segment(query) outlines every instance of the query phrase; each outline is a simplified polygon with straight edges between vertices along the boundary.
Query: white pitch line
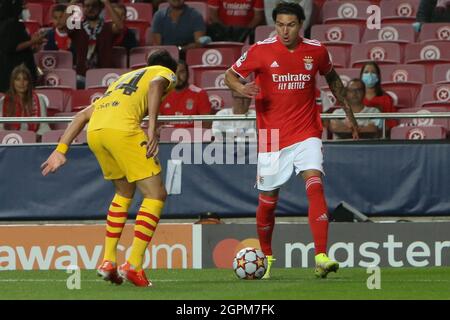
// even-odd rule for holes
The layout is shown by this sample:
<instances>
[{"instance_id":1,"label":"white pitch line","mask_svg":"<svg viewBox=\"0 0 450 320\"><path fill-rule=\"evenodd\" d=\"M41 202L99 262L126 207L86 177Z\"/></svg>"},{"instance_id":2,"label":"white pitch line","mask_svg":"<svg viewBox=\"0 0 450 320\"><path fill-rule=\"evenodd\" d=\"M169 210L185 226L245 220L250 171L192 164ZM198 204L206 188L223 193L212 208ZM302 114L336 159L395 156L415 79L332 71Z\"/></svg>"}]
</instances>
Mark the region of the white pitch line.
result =
<instances>
[{"instance_id":1,"label":"white pitch line","mask_svg":"<svg viewBox=\"0 0 450 320\"><path fill-rule=\"evenodd\" d=\"M67 279L0 279L0 282L67 282ZM151 279L152 282L179 282L202 283L209 283L215 281L199 281L199 282L191 280L175 279ZM438 279L434 280L430 279L421 279L417 280L409 279L401 279L401 282L408 282L413 283L422 282L427 283L438 282L450 282L450 280L444 279ZM316 279L311 279L273 279L269 282L294 282L317 281L321 281ZM323 281L334 282L358 282L365 283L366 280L337 279L331 278ZM101 279L95 280L87 279L89 280L81 280L81 282L106 282ZM398 282L398 280L382 280L383 283ZM241 281L244 283L254 283L254 281ZM230 282L234 280L230 280Z\"/></svg>"}]
</instances>

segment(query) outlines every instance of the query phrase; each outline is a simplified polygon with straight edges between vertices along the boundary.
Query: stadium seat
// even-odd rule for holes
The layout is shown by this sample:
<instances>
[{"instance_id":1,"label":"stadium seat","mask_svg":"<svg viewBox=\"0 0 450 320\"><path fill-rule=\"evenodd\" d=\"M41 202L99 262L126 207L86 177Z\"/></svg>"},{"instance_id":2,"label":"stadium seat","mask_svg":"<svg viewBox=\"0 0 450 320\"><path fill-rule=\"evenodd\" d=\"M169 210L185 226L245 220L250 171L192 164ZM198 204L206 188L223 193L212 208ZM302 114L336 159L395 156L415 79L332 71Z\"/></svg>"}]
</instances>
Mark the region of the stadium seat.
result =
<instances>
[{"instance_id":1,"label":"stadium seat","mask_svg":"<svg viewBox=\"0 0 450 320\"><path fill-rule=\"evenodd\" d=\"M358 68L341 68L336 70L340 77L344 85L345 87L351 79L358 78L360 77L360 69ZM326 81L325 77L318 74L316 76L316 86L320 89L324 89L328 88L328 84Z\"/></svg>"},{"instance_id":2,"label":"stadium seat","mask_svg":"<svg viewBox=\"0 0 450 320\"><path fill-rule=\"evenodd\" d=\"M335 68L347 68L349 62L348 59L347 49L343 47L337 46L332 45L330 46L327 45L327 49L332 59L333 64Z\"/></svg>"},{"instance_id":3,"label":"stadium seat","mask_svg":"<svg viewBox=\"0 0 450 320\"><path fill-rule=\"evenodd\" d=\"M422 26L419 36L419 42L424 43L432 41L449 41L450 39L450 24L448 23L424 23Z\"/></svg>"},{"instance_id":4,"label":"stadium seat","mask_svg":"<svg viewBox=\"0 0 450 320\"><path fill-rule=\"evenodd\" d=\"M229 88L224 84L225 74L223 70L209 70L204 72L203 72L200 77L200 87L203 88Z\"/></svg>"},{"instance_id":5,"label":"stadium seat","mask_svg":"<svg viewBox=\"0 0 450 320\"><path fill-rule=\"evenodd\" d=\"M234 49L228 48L195 48L187 50L186 55L186 61L189 66L197 65L218 66L222 65L228 67L235 63L238 58L239 60L240 54L236 53Z\"/></svg>"},{"instance_id":6,"label":"stadium seat","mask_svg":"<svg viewBox=\"0 0 450 320\"><path fill-rule=\"evenodd\" d=\"M450 130L450 118L402 118L400 120L400 124L411 126L425 126L436 125L444 127L447 131ZM402 112L407 113L429 114L435 112L448 112L448 109L441 107L428 107L424 108L406 108L401 110Z\"/></svg>"},{"instance_id":7,"label":"stadium seat","mask_svg":"<svg viewBox=\"0 0 450 320\"><path fill-rule=\"evenodd\" d=\"M379 65L384 64L401 64L400 44L392 43L378 42L380 43L358 44L353 45L351 50L350 67L361 67L362 64L369 61L376 61Z\"/></svg>"},{"instance_id":8,"label":"stadium seat","mask_svg":"<svg viewBox=\"0 0 450 320\"><path fill-rule=\"evenodd\" d=\"M61 69L71 69L73 66L73 59L72 52L59 50L60 51L46 51L42 50L34 54L35 61L38 67L44 70Z\"/></svg>"},{"instance_id":9,"label":"stadium seat","mask_svg":"<svg viewBox=\"0 0 450 320\"><path fill-rule=\"evenodd\" d=\"M158 49L164 49L168 51L174 59L178 61L179 57L179 52L176 46L146 46L142 47L137 47L130 50L130 60L129 62L130 68L134 69L146 66L148 57L152 52Z\"/></svg>"},{"instance_id":10,"label":"stadium seat","mask_svg":"<svg viewBox=\"0 0 450 320\"><path fill-rule=\"evenodd\" d=\"M265 39L275 37L277 34L274 26L262 25L255 27L255 42L257 42L265 40ZM299 34L302 38L304 34L304 29L301 29L299 33Z\"/></svg>"},{"instance_id":11,"label":"stadium seat","mask_svg":"<svg viewBox=\"0 0 450 320\"><path fill-rule=\"evenodd\" d=\"M387 88L388 83L392 89L394 87L399 88L405 88L411 91L411 97L417 97L421 89L422 85L426 83L426 79L425 68L423 65L401 65L382 65L380 66L382 82L383 88Z\"/></svg>"},{"instance_id":12,"label":"stadium seat","mask_svg":"<svg viewBox=\"0 0 450 320\"><path fill-rule=\"evenodd\" d=\"M30 13L30 18L26 21L35 21L39 23L39 25L43 25L44 20L43 17L44 16L43 7L41 4L42 3L27 3L26 6L28 9Z\"/></svg>"},{"instance_id":13,"label":"stadium seat","mask_svg":"<svg viewBox=\"0 0 450 320\"><path fill-rule=\"evenodd\" d=\"M190 2L185 2L185 4L193 8L199 12L202 16L205 22L208 22L209 18L209 12L207 3L199 1L188 1ZM170 5L166 2L164 2L159 4L158 10L164 9L168 7Z\"/></svg>"},{"instance_id":14,"label":"stadium seat","mask_svg":"<svg viewBox=\"0 0 450 320\"><path fill-rule=\"evenodd\" d=\"M450 63L446 63L448 64L438 64L433 67L433 74L432 83L437 84L445 83L450 84Z\"/></svg>"},{"instance_id":15,"label":"stadium seat","mask_svg":"<svg viewBox=\"0 0 450 320\"><path fill-rule=\"evenodd\" d=\"M445 43L441 42L429 42L425 44L407 44L405 51L405 63L410 64L422 64L426 66L426 79L428 83L431 83L433 76L433 69L436 64L445 63L450 63L450 42Z\"/></svg>"},{"instance_id":16,"label":"stadium seat","mask_svg":"<svg viewBox=\"0 0 450 320\"><path fill-rule=\"evenodd\" d=\"M43 82L43 87L52 87L65 88L76 89L76 74L75 70L71 69L55 69L51 70L44 71Z\"/></svg>"},{"instance_id":17,"label":"stadium seat","mask_svg":"<svg viewBox=\"0 0 450 320\"><path fill-rule=\"evenodd\" d=\"M410 24L414 22L417 14L420 0L383 0L380 7L382 14L381 20L383 24L390 23L388 24L397 23L403 23Z\"/></svg>"},{"instance_id":18,"label":"stadium seat","mask_svg":"<svg viewBox=\"0 0 450 320\"><path fill-rule=\"evenodd\" d=\"M121 75L128 72L128 69L106 68L101 68L97 69L91 69L87 70L86 75L86 82L85 89L103 87L107 87L113 82L118 79Z\"/></svg>"},{"instance_id":19,"label":"stadium seat","mask_svg":"<svg viewBox=\"0 0 450 320\"><path fill-rule=\"evenodd\" d=\"M231 92L229 89L213 88L207 88L206 90L209 97L209 99L213 113L215 113L220 110L224 108L230 108L232 105L233 100Z\"/></svg>"},{"instance_id":20,"label":"stadium seat","mask_svg":"<svg viewBox=\"0 0 450 320\"><path fill-rule=\"evenodd\" d=\"M361 27L365 25L369 14L366 13L367 7L372 4L368 1L328 1L323 4L322 10L322 22L325 24L353 24L358 25Z\"/></svg>"},{"instance_id":21,"label":"stadium seat","mask_svg":"<svg viewBox=\"0 0 450 320\"><path fill-rule=\"evenodd\" d=\"M74 91L72 97L72 111L75 112L81 110L90 105L94 102L99 98L103 96L105 90L101 88L92 88L94 89L90 89L78 90Z\"/></svg>"},{"instance_id":22,"label":"stadium seat","mask_svg":"<svg viewBox=\"0 0 450 320\"><path fill-rule=\"evenodd\" d=\"M222 65L216 66L195 65L191 66L189 66L189 83L193 84L200 87L201 85L202 74L205 72L212 70L219 70L223 72L223 73L228 69L227 67Z\"/></svg>"},{"instance_id":23,"label":"stadium seat","mask_svg":"<svg viewBox=\"0 0 450 320\"><path fill-rule=\"evenodd\" d=\"M391 129L391 140L432 140L437 139L442 140L446 138L447 130L441 126L396 126Z\"/></svg>"},{"instance_id":24,"label":"stadium seat","mask_svg":"<svg viewBox=\"0 0 450 320\"><path fill-rule=\"evenodd\" d=\"M414 43L416 40L416 35L411 25L407 24L390 24L388 25L382 25L380 29L366 29L362 38L362 42L366 43L381 42L391 42L401 44Z\"/></svg>"},{"instance_id":25,"label":"stadium seat","mask_svg":"<svg viewBox=\"0 0 450 320\"><path fill-rule=\"evenodd\" d=\"M234 52L234 56L238 56L238 58L241 54L242 48L244 45L245 44L241 42L223 41L214 41L216 42L212 42L205 46L205 48L210 48L223 49L228 48L233 50Z\"/></svg>"},{"instance_id":26,"label":"stadium seat","mask_svg":"<svg viewBox=\"0 0 450 320\"><path fill-rule=\"evenodd\" d=\"M342 25L325 24L321 25L313 25L311 29L311 38L319 41L326 45L333 44L333 45L337 44L350 45L357 43L360 43L361 35L360 28L356 25Z\"/></svg>"},{"instance_id":27,"label":"stadium seat","mask_svg":"<svg viewBox=\"0 0 450 320\"><path fill-rule=\"evenodd\" d=\"M385 92L391 96L394 102L394 106L398 108L410 108L415 106L416 101L418 94L418 92L407 87L401 84L391 83L383 84L382 87Z\"/></svg>"},{"instance_id":28,"label":"stadium seat","mask_svg":"<svg viewBox=\"0 0 450 320\"><path fill-rule=\"evenodd\" d=\"M37 21L24 21L25 28L28 34L31 36L40 30L41 26Z\"/></svg>"},{"instance_id":29,"label":"stadium seat","mask_svg":"<svg viewBox=\"0 0 450 320\"><path fill-rule=\"evenodd\" d=\"M54 89L36 89L35 91L36 93L41 95L46 101L47 105L47 113L49 113L48 111L53 114L57 112L62 112L66 111L64 103L64 93L62 90Z\"/></svg>"},{"instance_id":30,"label":"stadium seat","mask_svg":"<svg viewBox=\"0 0 450 320\"><path fill-rule=\"evenodd\" d=\"M211 129L201 128L203 129L195 128L183 128L163 127L160 131L160 142L178 142L183 141L187 143L194 142L210 142L212 137Z\"/></svg>"},{"instance_id":31,"label":"stadium seat","mask_svg":"<svg viewBox=\"0 0 450 320\"><path fill-rule=\"evenodd\" d=\"M133 21L140 20L148 22L149 26L151 24L153 15L153 8L152 4L148 3L128 3L126 4L127 14L127 20L129 21Z\"/></svg>"},{"instance_id":32,"label":"stadium seat","mask_svg":"<svg viewBox=\"0 0 450 320\"><path fill-rule=\"evenodd\" d=\"M0 144L4 145L7 144L14 144L35 143L36 141L36 133L33 131L4 130L0 130Z\"/></svg>"},{"instance_id":33,"label":"stadium seat","mask_svg":"<svg viewBox=\"0 0 450 320\"><path fill-rule=\"evenodd\" d=\"M427 84L422 86L417 102L417 107L431 107L433 106L438 107L438 106L447 107L450 111L450 84Z\"/></svg>"},{"instance_id":34,"label":"stadium seat","mask_svg":"<svg viewBox=\"0 0 450 320\"><path fill-rule=\"evenodd\" d=\"M147 30L150 29L150 25L145 21L139 20L136 20L132 21L126 21L125 24L128 28L134 31L137 39L140 46L145 46L147 41L146 38L147 34Z\"/></svg>"},{"instance_id":35,"label":"stadium seat","mask_svg":"<svg viewBox=\"0 0 450 320\"><path fill-rule=\"evenodd\" d=\"M65 130L68 126L69 122L55 122L57 123L52 123L51 126L52 130L48 132L45 133L42 137L42 142L58 142L60 137L61 136L63 132L59 134L54 132ZM58 117L72 117L76 115L76 112L59 112L61 113L57 113L53 116ZM47 133L47 135L44 141L44 137ZM49 133L53 131L53 134Z\"/></svg>"},{"instance_id":36,"label":"stadium seat","mask_svg":"<svg viewBox=\"0 0 450 320\"><path fill-rule=\"evenodd\" d=\"M116 68L124 69L128 68L128 56L126 48L122 47L113 47L112 54L113 64L115 69Z\"/></svg>"},{"instance_id":37,"label":"stadium seat","mask_svg":"<svg viewBox=\"0 0 450 320\"><path fill-rule=\"evenodd\" d=\"M58 143L63 134L65 130L63 129L58 129L56 130L52 130L47 132L42 135L42 143ZM73 144L79 144L86 143L87 141L86 135L86 131L84 130L80 132L80 133L74 140ZM67 115L69 114L63 115L62 114L58 116L73 116L71 115ZM67 126L67 124L64 125Z\"/></svg>"}]
</instances>

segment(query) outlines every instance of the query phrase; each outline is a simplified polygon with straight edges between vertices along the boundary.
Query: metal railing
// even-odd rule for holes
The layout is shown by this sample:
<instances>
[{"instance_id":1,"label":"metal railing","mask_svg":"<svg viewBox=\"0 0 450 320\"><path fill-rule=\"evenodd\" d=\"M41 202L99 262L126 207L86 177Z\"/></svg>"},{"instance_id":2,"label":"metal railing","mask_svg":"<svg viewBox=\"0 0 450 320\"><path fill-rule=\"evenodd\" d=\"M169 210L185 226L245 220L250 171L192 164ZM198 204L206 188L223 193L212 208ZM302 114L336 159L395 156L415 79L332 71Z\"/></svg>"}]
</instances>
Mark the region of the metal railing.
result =
<instances>
[{"instance_id":1,"label":"metal railing","mask_svg":"<svg viewBox=\"0 0 450 320\"><path fill-rule=\"evenodd\" d=\"M382 129L383 137L384 139L386 136L386 127L385 123L386 119L407 119L446 118L450 118L450 112L432 112L428 113L375 113L355 114L355 119L383 119ZM158 122L194 121L235 121L256 120L256 115L184 115L180 116L158 116ZM0 117L0 123L64 123L73 121L73 117ZM321 119L325 120L340 119L347 117L343 114L341 115L321 113ZM147 116L144 120L147 120Z\"/></svg>"}]
</instances>

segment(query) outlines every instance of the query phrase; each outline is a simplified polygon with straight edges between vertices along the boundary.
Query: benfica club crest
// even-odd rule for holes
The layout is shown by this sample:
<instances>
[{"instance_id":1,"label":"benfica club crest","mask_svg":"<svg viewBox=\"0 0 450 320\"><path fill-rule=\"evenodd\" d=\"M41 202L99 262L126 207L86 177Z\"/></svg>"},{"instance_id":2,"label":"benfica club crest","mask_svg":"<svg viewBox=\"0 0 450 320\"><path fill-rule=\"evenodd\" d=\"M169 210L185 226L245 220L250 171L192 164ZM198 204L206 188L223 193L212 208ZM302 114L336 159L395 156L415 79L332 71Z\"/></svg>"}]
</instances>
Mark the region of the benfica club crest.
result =
<instances>
[{"instance_id":1,"label":"benfica club crest","mask_svg":"<svg viewBox=\"0 0 450 320\"><path fill-rule=\"evenodd\" d=\"M310 56L305 56L303 60L304 62L305 69L309 71L312 70L313 66L313 62L314 62L313 58Z\"/></svg>"}]
</instances>

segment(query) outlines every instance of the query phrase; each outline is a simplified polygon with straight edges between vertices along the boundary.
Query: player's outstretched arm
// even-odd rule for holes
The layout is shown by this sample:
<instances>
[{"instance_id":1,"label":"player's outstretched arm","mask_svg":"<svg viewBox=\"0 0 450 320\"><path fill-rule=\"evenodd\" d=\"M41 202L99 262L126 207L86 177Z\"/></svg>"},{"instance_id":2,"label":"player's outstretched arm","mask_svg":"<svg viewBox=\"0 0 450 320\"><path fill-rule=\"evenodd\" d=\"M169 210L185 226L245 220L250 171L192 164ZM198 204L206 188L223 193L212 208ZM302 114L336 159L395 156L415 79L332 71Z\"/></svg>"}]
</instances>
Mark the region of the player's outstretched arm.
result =
<instances>
[{"instance_id":1,"label":"player's outstretched arm","mask_svg":"<svg viewBox=\"0 0 450 320\"><path fill-rule=\"evenodd\" d=\"M148 114L149 118L148 127L148 137L149 139L147 147L147 157L153 157L157 155L159 151L157 129L157 120L159 112L159 108L161 103L162 98L166 92L167 88L170 84L168 80L160 76L152 80L150 84L150 88L148 94Z\"/></svg>"},{"instance_id":2,"label":"player's outstretched arm","mask_svg":"<svg viewBox=\"0 0 450 320\"><path fill-rule=\"evenodd\" d=\"M241 83L239 76L238 76L231 68L226 71L225 76L225 83L230 89L235 91L241 95L242 95L249 98L255 98L255 97L259 92L259 87L253 82L247 83L245 84Z\"/></svg>"},{"instance_id":3,"label":"player's outstretched arm","mask_svg":"<svg viewBox=\"0 0 450 320\"><path fill-rule=\"evenodd\" d=\"M326 80L333 94L336 98L338 102L342 105L347 117L347 118L351 125L353 139L359 139L358 129L358 125L354 116L353 112L347 102L345 98L345 87L335 69L333 68L329 73L325 75Z\"/></svg>"},{"instance_id":4,"label":"player's outstretched arm","mask_svg":"<svg viewBox=\"0 0 450 320\"><path fill-rule=\"evenodd\" d=\"M70 145L75 138L83 129L90 119L93 111L93 107L91 106L76 114L73 120L63 134L57 147L43 164L41 165L42 175L46 176L50 173L56 172L60 167L64 165L67 160L65 155L68 150Z\"/></svg>"}]
</instances>

